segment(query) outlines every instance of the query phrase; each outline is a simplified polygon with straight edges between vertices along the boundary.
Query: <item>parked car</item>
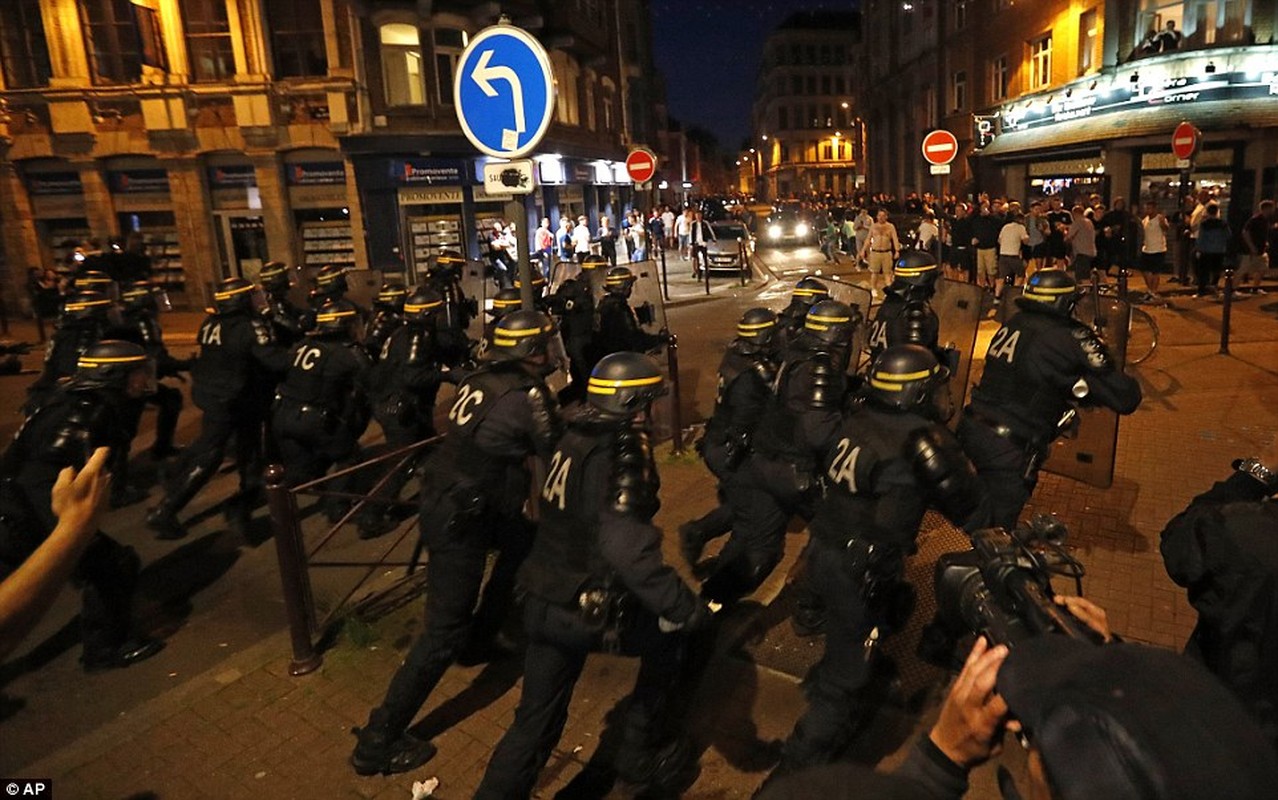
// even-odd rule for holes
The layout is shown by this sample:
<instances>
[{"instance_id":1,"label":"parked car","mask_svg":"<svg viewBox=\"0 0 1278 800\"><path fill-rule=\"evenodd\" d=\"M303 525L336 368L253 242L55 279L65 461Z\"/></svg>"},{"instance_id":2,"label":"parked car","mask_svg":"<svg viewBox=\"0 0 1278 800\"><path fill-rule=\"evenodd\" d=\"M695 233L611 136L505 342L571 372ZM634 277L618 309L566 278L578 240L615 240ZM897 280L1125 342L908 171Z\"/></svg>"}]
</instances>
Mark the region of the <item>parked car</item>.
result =
<instances>
[{"instance_id":1,"label":"parked car","mask_svg":"<svg viewBox=\"0 0 1278 800\"><path fill-rule=\"evenodd\" d=\"M707 243L707 256L710 270L728 270L739 271L743 268L742 259L743 244L747 261L755 248L754 238L744 223L734 220L725 220L710 223L715 239Z\"/></svg>"},{"instance_id":2,"label":"parked car","mask_svg":"<svg viewBox=\"0 0 1278 800\"><path fill-rule=\"evenodd\" d=\"M793 208L786 208L774 212L768 217L763 226L763 240L767 245L802 244L812 244L817 240L817 232L813 220L806 212Z\"/></svg>"}]
</instances>

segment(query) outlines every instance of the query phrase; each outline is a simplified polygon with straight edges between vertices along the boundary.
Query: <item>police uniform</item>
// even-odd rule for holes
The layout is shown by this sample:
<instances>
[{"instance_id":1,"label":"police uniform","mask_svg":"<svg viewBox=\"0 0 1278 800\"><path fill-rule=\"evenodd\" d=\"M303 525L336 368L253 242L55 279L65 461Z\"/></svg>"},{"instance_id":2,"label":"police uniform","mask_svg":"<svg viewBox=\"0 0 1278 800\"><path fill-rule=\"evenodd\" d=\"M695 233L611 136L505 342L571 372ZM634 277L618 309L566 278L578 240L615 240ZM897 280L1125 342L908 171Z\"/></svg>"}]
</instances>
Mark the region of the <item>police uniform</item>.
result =
<instances>
[{"instance_id":1,"label":"police uniform","mask_svg":"<svg viewBox=\"0 0 1278 800\"><path fill-rule=\"evenodd\" d=\"M313 310L296 306L288 297L291 286L290 272L286 265L277 261L271 261L264 265L259 275L266 302L265 315L270 321L275 340L282 348L290 348L314 327L315 315Z\"/></svg>"},{"instance_id":2,"label":"police uniform","mask_svg":"<svg viewBox=\"0 0 1278 800\"><path fill-rule=\"evenodd\" d=\"M598 323L594 341L597 358L619 352L646 352L658 350L667 340L666 336L645 332L640 325L634 309L630 306L629 299L636 277L627 267L617 267L609 270L605 278L606 290L598 305Z\"/></svg>"},{"instance_id":3,"label":"police uniform","mask_svg":"<svg viewBox=\"0 0 1278 800\"><path fill-rule=\"evenodd\" d=\"M804 329L804 322L809 309L818 302L829 298L828 286L814 278L806 277L797 282L788 305L778 313L778 346L783 351L798 338Z\"/></svg>"},{"instance_id":4,"label":"police uniform","mask_svg":"<svg viewBox=\"0 0 1278 800\"><path fill-rule=\"evenodd\" d=\"M513 723L497 745L475 797L486 799L530 797L540 770L563 732L572 693L589 653L604 650L641 658L637 679L622 725L621 745L615 763L620 778L628 783L650 786L673 779L691 755L681 741L663 730L676 710L673 696L680 688L685 637L674 629L695 628L708 620L709 612L673 569L661 562L661 532L650 523L658 507L659 478L647 436L629 414L605 412L593 406L572 422L555 449L539 499L541 521L532 551L519 573L519 585L526 591L525 626L529 640L522 693ZM636 353L622 353L602 359L590 379L589 392L621 392L647 389L649 400L662 380L654 362ZM641 375L629 367L633 359L643 359ZM635 413L648 403L627 401Z\"/></svg>"},{"instance_id":5,"label":"police uniform","mask_svg":"<svg viewBox=\"0 0 1278 800\"><path fill-rule=\"evenodd\" d=\"M163 340L163 332L155 312L157 307L154 298L155 288L148 282L138 282L122 291L124 305L122 329L113 332L112 336L141 345L155 365L157 379L176 377L190 369L190 361L175 359L169 352ZM145 402L157 407L155 440L150 451L155 458L163 458L178 454L173 442L177 424L184 402L181 391L164 383L156 383L155 391L145 396ZM144 404L138 403L136 408L139 418ZM139 421L135 419L131 429L136 432Z\"/></svg>"},{"instance_id":6,"label":"police uniform","mask_svg":"<svg viewBox=\"0 0 1278 800\"><path fill-rule=\"evenodd\" d=\"M128 422L131 399L123 388L131 369L147 367L145 351L130 343L107 341L88 348L79 361L75 376L25 422L0 461L0 580L15 570L42 544L58 523L49 502L53 487L64 467L82 468L96 447L126 448L131 434ZM135 551L100 532L95 533L73 571L73 581L83 589L80 622L84 648L81 660L88 671L124 666L155 654L162 643L129 638L131 605L141 562ZM115 378L101 379L93 373L115 374Z\"/></svg>"},{"instance_id":7,"label":"police uniform","mask_svg":"<svg viewBox=\"0 0 1278 800\"><path fill-rule=\"evenodd\" d=\"M810 539L806 555L807 586L822 599L827 614L825 651L804 681L809 705L785 745L781 772L833 761L848 743L855 722L856 694L868 681L871 631L884 621L878 607L899 598L905 556L913 552L916 532L931 501L960 525L979 515L983 500L975 474L952 433L937 422L931 395L944 380L944 370L929 351L917 346L890 347L872 364L864 404L851 406L819 448L823 491L809 525Z\"/></svg>"},{"instance_id":8,"label":"police uniform","mask_svg":"<svg viewBox=\"0 0 1278 800\"><path fill-rule=\"evenodd\" d=\"M870 363L889 347L908 344L923 346L934 353L940 363L952 369L958 365L951 362L950 353L939 346L940 321L929 301L934 294L939 272L934 257L923 251L907 250L898 258L893 271L893 283L885 291L885 296L869 326L867 347Z\"/></svg>"},{"instance_id":9,"label":"police uniform","mask_svg":"<svg viewBox=\"0 0 1278 800\"><path fill-rule=\"evenodd\" d=\"M1078 403L1075 392L1085 393L1081 405L1106 407L1126 415L1138 408L1142 393L1137 381L1124 373L1095 331L1071 317L1076 288L1073 278L1061 270L1043 270L1032 275L1017 303L1021 309L991 339L980 383L972 389L971 400L957 431L991 498L992 525L1012 529L1036 485L1038 469L1057 435L1062 417Z\"/></svg>"},{"instance_id":10,"label":"police uniform","mask_svg":"<svg viewBox=\"0 0 1278 800\"><path fill-rule=\"evenodd\" d=\"M461 280L461 270L466 262L459 254L445 252L437 257L427 279L427 285L440 294L444 304L440 312L435 316L436 340L442 362L449 367L461 366L471 356L472 342L467 332L472 320L476 318L479 312L477 299L466 297Z\"/></svg>"},{"instance_id":11,"label":"police uniform","mask_svg":"<svg viewBox=\"0 0 1278 800\"><path fill-rule=\"evenodd\" d=\"M424 471L420 525L428 556L427 628L414 644L392 680L382 704L372 711L350 761L359 774L403 771L426 761L434 751L404 733L447 669L469 648L480 652L494 640L512 604L515 573L531 547L532 525L522 514L531 479L526 462L531 455L548 455L559 431L557 410L532 356L543 355L554 325L547 316L533 310L509 313L494 333L489 362L459 383L442 445L428 456ZM478 607L488 551L500 551Z\"/></svg>"},{"instance_id":12,"label":"police uniform","mask_svg":"<svg viewBox=\"0 0 1278 800\"><path fill-rule=\"evenodd\" d=\"M394 332L404 324L403 308L408 291L402 285L388 284L381 287L378 294L373 317L368 325L363 338L365 348L369 356L375 360L380 356L383 347Z\"/></svg>"},{"instance_id":13,"label":"police uniform","mask_svg":"<svg viewBox=\"0 0 1278 800\"><path fill-rule=\"evenodd\" d=\"M41 375L28 389L29 400L24 410L29 414L42 404L57 388L59 381L74 374L78 358L91 345L101 340L108 326L107 315L114 305L108 295L93 291L79 291L65 301L59 323L46 346L44 363Z\"/></svg>"},{"instance_id":14,"label":"police uniform","mask_svg":"<svg viewBox=\"0 0 1278 800\"><path fill-rule=\"evenodd\" d=\"M571 383L559 396L561 404L585 399L585 387L590 372L594 365L591 359L592 342L594 334L595 304L593 294L585 276L565 280L549 299L548 305L557 317L569 364Z\"/></svg>"},{"instance_id":15,"label":"police uniform","mask_svg":"<svg viewBox=\"0 0 1278 800\"><path fill-rule=\"evenodd\" d=\"M192 367L192 400L202 412L200 435L184 453L160 503L148 513L146 524L162 538L181 538L187 532L176 516L211 478L220 465L231 437L235 438L242 502L249 503L259 495L263 486L262 433L268 410L261 386L274 384L274 376L286 370L289 355L275 344L269 322L253 310L250 298L255 286L243 279L233 278L221 282L214 294L217 310L203 321L196 336L200 350Z\"/></svg>"}]
</instances>

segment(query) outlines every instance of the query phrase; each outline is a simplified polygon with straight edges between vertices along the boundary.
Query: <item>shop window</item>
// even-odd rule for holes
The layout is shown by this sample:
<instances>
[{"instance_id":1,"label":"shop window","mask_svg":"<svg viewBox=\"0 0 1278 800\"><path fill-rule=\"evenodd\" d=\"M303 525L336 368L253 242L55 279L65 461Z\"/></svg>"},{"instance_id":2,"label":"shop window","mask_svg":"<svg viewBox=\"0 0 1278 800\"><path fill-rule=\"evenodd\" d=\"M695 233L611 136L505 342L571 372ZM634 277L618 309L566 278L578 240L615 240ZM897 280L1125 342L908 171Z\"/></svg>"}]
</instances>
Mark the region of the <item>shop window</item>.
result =
<instances>
[{"instance_id":1,"label":"shop window","mask_svg":"<svg viewBox=\"0 0 1278 800\"><path fill-rule=\"evenodd\" d=\"M1080 75L1085 74L1097 66L1096 61L1096 54L1099 32L1097 11L1093 9L1080 15L1079 28L1079 48L1078 71Z\"/></svg>"},{"instance_id":2,"label":"shop window","mask_svg":"<svg viewBox=\"0 0 1278 800\"><path fill-rule=\"evenodd\" d=\"M96 83L135 83L140 80L142 64L142 43L137 11L145 11L154 16L150 9L141 9L128 0L86 0L80 6L88 56L94 79Z\"/></svg>"},{"instance_id":3,"label":"shop window","mask_svg":"<svg viewBox=\"0 0 1278 800\"><path fill-rule=\"evenodd\" d=\"M235 74L235 67L226 0L185 0L180 6L183 18L191 79L196 82L225 80Z\"/></svg>"},{"instance_id":4,"label":"shop window","mask_svg":"<svg viewBox=\"0 0 1278 800\"><path fill-rule=\"evenodd\" d=\"M1051 68L1052 38L1050 33L1030 42L1030 89L1035 90L1047 87L1051 84Z\"/></svg>"},{"instance_id":5,"label":"shop window","mask_svg":"<svg viewBox=\"0 0 1278 800\"><path fill-rule=\"evenodd\" d=\"M440 105L453 105L453 84L457 65L461 55L468 43L468 36L465 30L453 28L436 28L433 33L433 37L437 84L437 91Z\"/></svg>"},{"instance_id":6,"label":"shop window","mask_svg":"<svg viewBox=\"0 0 1278 800\"><path fill-rule=\"evenodd\" d=\"M276 78L314 77L325 76L328 70L325 37L319 0L266 0L267 19L270 28Z\"/></svg>"},{"instance_id":7,"label":"shop window","mask_svg":"<svg viewBox=\"0 0 1278 800\"><path fill-rule=\"evenodd\" d=\"M38 0L13 0L9 3L0 5L0 63L7 88L30 88L46 85L52 75L49 55Z\"/></svg>"},{"instance_id":8,"label":"shop window","mask_svg":"<svg viewBox=\"0 0 1278 800\"><path fill-rule=\"evenodd\" d=\"M416 26L408 23L390 23L379 26L379 36L383 82L386 102L390 106L421 105L425 103L420 32Z\"/></svg>"},{"instance_id":9,"label":"shop window","mask_svg":"<svg viewBox=\"0 0 1278 800\"><path fill-rule=\"evenodd\" d=\"M1008 60L1006 55L1001 55L990 62L989 76L990 78L989 84L990 101L999 103L1008 97L1009 87L1009 77Z\"/></svg>"}]
</instances>

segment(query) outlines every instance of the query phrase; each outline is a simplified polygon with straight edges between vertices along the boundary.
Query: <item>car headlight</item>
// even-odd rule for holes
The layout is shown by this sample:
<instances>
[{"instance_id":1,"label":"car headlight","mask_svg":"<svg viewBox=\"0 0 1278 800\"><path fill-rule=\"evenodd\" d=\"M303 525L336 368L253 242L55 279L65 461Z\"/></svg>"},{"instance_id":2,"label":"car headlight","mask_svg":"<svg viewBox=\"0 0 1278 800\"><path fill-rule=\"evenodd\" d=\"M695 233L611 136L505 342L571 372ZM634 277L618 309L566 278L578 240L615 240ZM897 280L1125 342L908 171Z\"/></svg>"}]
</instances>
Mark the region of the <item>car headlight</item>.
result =
<instances>
[{"instance_id":1,"label":"car headlight","mask_svg":"<svg viewBox=\"0 0 1278 800\"><path fill-rule=\"evenodd\" d=\"M809 232L809 228L807 224L803 223L798 223L795 228L795 235L799 237L807 236Z\"/></svg>"},{"instance_id":2,"label":"car headlight","mask_svg":"<svg viewBox=\"0 0 1278 800\"><path fill-rule=\"evenodd\" d=\"M768 227L768 234L771 239L780 239L783 233L782 227L778 224L774 224Z\"/></svg>"}]
</instances>

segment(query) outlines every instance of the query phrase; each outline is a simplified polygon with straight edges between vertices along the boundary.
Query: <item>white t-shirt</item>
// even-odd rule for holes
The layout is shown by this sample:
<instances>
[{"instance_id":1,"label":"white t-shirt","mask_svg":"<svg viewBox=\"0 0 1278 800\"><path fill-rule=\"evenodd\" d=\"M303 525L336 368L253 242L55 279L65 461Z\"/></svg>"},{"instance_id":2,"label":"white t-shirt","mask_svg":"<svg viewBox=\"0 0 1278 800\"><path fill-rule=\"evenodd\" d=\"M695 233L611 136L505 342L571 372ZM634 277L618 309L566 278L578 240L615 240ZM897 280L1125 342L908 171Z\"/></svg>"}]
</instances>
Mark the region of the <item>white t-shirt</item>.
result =
<instances>
[{"instance_id":1,"label":"white t-shirt","mask_svg":"<svg viewBox=\"0 0 1278 800\"><path fill-rule=\"evenodd\" d=\"M999 247L998 251L1000 256L1021 256L1021 246L1028 240L1028 231L1022 223L1016 222L1009 222L1004 225L999 234Z\"/></svg>"},{"instance_id":2,"label":"white t-shirt","mask_svg":"<svg viewBox=\"0 0 1278 800\"><path fill-rule=\"evenodd\" d=\"M1167 252L1167 244L1166 235L1163 229L1161 216L1153 216L1144 218L1143 225L1144 239L1141 252L1154 254Z\"/></svg>"},{"instance_id":3,"label":"white t-shirt","mask_svg":"<svg viewBox=\"0 0 1278 800\"><path fill-rule=\"evenodd\" d=\"M691 220L685 215L679 215L676 220L675 231L677 236L683 236L691 234Z\"/></svg>"},{"instance_id":4,"label":"white t-shirt","mask_svg":"<svg viewBox=\"0 0 1278 800\"><path fill-rule=\"evenodd\" d=\"M573 229L572 238L574 245L574 252L579 253L589 253L591 249L591 237L590 232L586 224L579 224Z\"/></svg>"},{"instance_id":5,"label":"white t-shirt","mask_svg":"<svg viewBox=\"0 0 1278 800\"><path fill-rule=\"evenodd\" d=\"M675 220L675 214L671 211L667 210L661 214L661 218L663 225L663 229L667 236L673 234L673 228Z\"/></svg>"}]
</instances>

